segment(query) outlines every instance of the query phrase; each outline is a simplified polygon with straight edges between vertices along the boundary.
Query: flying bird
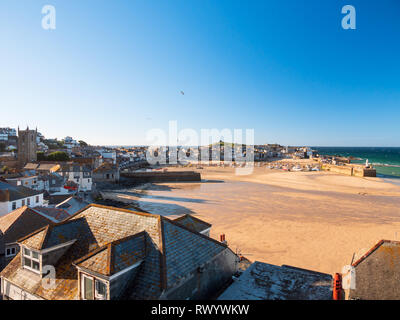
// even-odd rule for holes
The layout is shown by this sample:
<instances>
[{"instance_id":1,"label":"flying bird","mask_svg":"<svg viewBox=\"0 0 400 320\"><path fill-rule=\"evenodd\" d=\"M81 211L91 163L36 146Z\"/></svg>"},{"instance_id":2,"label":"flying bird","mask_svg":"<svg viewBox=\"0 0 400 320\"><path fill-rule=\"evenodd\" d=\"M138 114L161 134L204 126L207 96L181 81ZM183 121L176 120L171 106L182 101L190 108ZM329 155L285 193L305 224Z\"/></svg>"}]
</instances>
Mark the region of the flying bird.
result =
<instances>
[{"instance_id":1,"label":"flying bird","mask_svg":"<svg viewBox=\"0 0 400 320\"><path fill-rule=\"evenodd\" d=\"M186 94L182 91L179 92L183 95Z\"/></svg>"}]
</instances>

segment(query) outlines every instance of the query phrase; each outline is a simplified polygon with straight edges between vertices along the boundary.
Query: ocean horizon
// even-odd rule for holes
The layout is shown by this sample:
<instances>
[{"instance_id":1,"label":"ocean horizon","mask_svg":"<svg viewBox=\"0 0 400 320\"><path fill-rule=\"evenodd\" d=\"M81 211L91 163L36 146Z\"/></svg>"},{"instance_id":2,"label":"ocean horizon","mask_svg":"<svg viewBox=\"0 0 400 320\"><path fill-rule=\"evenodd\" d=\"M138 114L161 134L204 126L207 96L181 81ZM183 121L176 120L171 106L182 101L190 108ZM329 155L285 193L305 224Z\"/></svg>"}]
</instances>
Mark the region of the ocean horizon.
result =
<instances>
[{"instance_id":1,"label":"ocean horizon","mask_svg":"<svg viewBox=\"0 0 400 320\"><path fill-rule=\"evenodd\" d=\"M367 159L377 170L377 176L385 178L400 178L400 147L311 147L320 154L325 155L333 155L347 157L353 157L358 159L351 162L355 163L365 163Z\"/></svg>"}]
</instances>

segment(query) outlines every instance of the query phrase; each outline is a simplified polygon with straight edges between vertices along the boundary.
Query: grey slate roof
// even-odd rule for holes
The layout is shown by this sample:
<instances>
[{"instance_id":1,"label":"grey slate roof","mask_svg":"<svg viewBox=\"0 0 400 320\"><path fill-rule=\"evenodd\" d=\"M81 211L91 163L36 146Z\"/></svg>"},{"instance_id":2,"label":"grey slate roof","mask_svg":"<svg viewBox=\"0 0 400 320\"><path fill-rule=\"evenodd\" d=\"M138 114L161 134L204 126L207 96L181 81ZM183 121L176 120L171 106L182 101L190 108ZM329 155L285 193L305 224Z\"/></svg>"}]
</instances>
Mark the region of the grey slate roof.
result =
<instances>
[{"instance_id":1,"label":"grey slate roof","mask_svg":"<svg viewBox=\"0 0 400 320\"><path fill-rule=\"evenodd\" d=\"M174 221L192 230L197 232L201 232L209 228L211 228L212 225L189 214L186 214L182 216L175 219Z\"/></svg>"},{"instance_id":2,"label":"grey slate roof","mask_svg":"<svg viewBox=\"0 0 400 320\"><path fill-rule=\"evenodd\" d=\"M47 225L52 223L52 221L42 216L26 206L24 206L9 213L5 215L0 217L0 243L3 242L3 245L9 243L15 243L18 239L27 235L34 231ZM0 253L4 253L3 252L0 248Z\"/></svg>"},{"instance_id":3,"label":"grey slate roof","mask_svg":"<svg viewBox=\"0 0 400 320\"><path fill-rule=\"evenodd\" d=\"M346 274L346 276L356 277L350 283L354 282L348 293L348 299L367 300L400 300L400 290L399 286L400 276L400 241L388 240L380 240L377 244L370 249L365 254L352 264L353 269L352 272Z\"/></svg>"},{"instance_id":4,"label":"grey slate roof","mask_svg":"<svg viewBox=\"0 0 400 320\"><path fill-rule=\"evenodd\" d=\"M70 217L69 213L63 209L54 208L41 206L38 206L32 209L32 210L39 213L40 214L53 221L54 222L60 222Z\"/></svg>"},{"instance_id":5,"label":"grey slate roof","mask_svg":"<svg viewBox=\"0 0 400 320\"><path fill-rule=\"evenodd\" d=\"M3 270L2 275L13 283L20 286L32 293L47 299L78 299L77 271L74 264L89 268L99 268L96 272L112 273L132 264L143 257L143 261L137 274L125 293L123 297L134 299L156 299L160 297L163 290L173 286L182 277L193 271L227 248L226 245L186 228L167 218L157 215L92 204L74 215L65 221L42 229L20 240L21 243L33 249L39 250L77 239L55 266L57 271L57 288L53 290L44 288L38 283L25 288L25 270L20 268L20 254ZM82 265L89 260L89 264Z\"/></svg>"},{"instance_id":6,"label":"grey slate roof","mask_svg":"<svg viewBox=\"0 0 400 320\"><path fill-rule=\"evenodd\" d=\"M210 241L208 237L194 237L193 232L188 229L184 229L178 223L174 224L167 220L165 220L163 229L164 233L164 240L167 269L167 284L173 284L186 274L194 270L196 265L198 267L209 261L210 257L214 257L226 248L218 244L217 246L214 241Z\"/></svg>"},{"instance_id":7,"label":"grey slate roof","mask_svg":"<svg viewBox=\"0 0 400 320\"><path fill-rule=\"evenodd\" d=\"M87 270L102 274L102 275L111 276L143 260L145 256L145 245L146 235L144 231L135 235L112 242L96 250L84 257L74 262L78 266Z\"/></svg>"},{"instance_id":8,"label":"grey slate roof","mask_svg":"<svg viewBox=\"0 0 400 320\"><path fill-rule=\"evenodd\" d=\"M79 198L77 198L72 196L67 199L55 205L55 208L62 209L66 211L70 215L72 215L89 205L89 203Z\"/></svg>"},{"instance_id":9,"label":"grey slate roof","mask_svg":"<svg viewBox=\"0 0 400 320\"><path fill-rule=\"evenodd\" d=\"M332 275L296 268L289 266L278 266L256 261L236 280L219 296L218 300L332 300Z\"/></svg>"},{"instance_id":10,"label":"grey slate roof","mask_svg":"<svg viewBox=\"0 0 400 320\"><path fill-rule=\"evenodd\" d=\"M0 202L14 201L41 194L44 193L40 191L36 191L26 187L22 186L14 186L10 184L0 181Z\"/></svg>"}]
</instances>

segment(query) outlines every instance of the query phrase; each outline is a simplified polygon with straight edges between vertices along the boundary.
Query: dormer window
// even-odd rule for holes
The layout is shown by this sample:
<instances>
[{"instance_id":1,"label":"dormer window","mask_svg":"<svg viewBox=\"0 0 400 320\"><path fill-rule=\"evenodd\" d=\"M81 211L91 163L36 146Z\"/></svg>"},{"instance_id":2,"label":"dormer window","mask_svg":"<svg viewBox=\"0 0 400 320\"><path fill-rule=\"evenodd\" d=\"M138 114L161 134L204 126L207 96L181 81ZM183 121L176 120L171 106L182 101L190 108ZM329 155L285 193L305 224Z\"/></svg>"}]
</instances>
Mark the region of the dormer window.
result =
<instances>
[{"instance_id":1,"label":"dormer window","mask_svg":"<svg viewBox=\"0 0 400 320\"><path fill-rule=\"evenodd\" d=\"M85 300L106 300L107 298L107 285L106 283L95 278L81 273L81 288L82 298Z\"/></svg>"},{"instance_id":2,"label":"dormer window","mask_svg":"<svg viewBox=\"0 0 400 320\"><path fill-rule=\"evenodd\" d=\"M16 248L14 247L9 247L11 248L7 248L6 251L6 257L12 257L16 255Z\"/></svg>"},{"instance_id":3,"label":"dormer window","mask_svg":"<svg viewBox=\"0 0 400 320\"><path fill-rule=\"evenodd\" d=\"M89 277L85 275L82 275L82 298L86 300L93 300L94 298L93 290L94 288L93 281L94 281L93 277Z\"/></svg>"},{"instance_id":4,"label":"dormer window","mask_svg":"<svg viewBox=\"0 0 400 320\"><path fill-rule=\"evenodd\" d=\"M95 282L95 295L96 299L103 300L107 299L106 298L106 295L107 287L105 283L96 279Z\"/></svg>"},{"instance_id":5,"label":"dormer window","mask_svg":"<svg viewBox=\"0 0 400 320\"><path fill-rule=\"evenodd\" d=\"M40 260L39 253L37 252L24 247L23 250L23 267L32 271L40 274Z\"/></svg>"}]
</instances>

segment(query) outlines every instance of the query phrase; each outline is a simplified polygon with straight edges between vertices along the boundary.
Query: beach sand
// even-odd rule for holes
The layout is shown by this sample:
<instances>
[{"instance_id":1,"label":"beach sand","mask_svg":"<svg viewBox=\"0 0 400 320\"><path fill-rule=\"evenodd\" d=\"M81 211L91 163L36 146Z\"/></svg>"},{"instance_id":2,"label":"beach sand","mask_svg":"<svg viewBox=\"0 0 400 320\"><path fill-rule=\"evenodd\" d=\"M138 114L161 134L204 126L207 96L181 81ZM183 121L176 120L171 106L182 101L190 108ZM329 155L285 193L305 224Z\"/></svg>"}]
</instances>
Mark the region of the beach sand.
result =
<instances>
[{"instance_id":1,"label":"beach sand","mask_svg":"<svg viewBox=\"0 0 400 320\"><path fill-rule=\"evenodd\" d=\"M343 266L351 263L354 254L356 259L381 239L400 240L400 187L386 182L379 178L363 178L344 176L327 172L286 172L256 167L251 175L237 176L234 168L205 167L196 171L201 172L203 183L170 183L148 184L143 188L138 188L114 194L117 199L129 201L134 200L142 208L152 213L166 215L172 218L176 215L190 213L212 224L211 236L217 240L223 232L230 247L252 261L256 260L278 265L286 264L327 273L341 272Z\"/></svg>"}]
</instances>

